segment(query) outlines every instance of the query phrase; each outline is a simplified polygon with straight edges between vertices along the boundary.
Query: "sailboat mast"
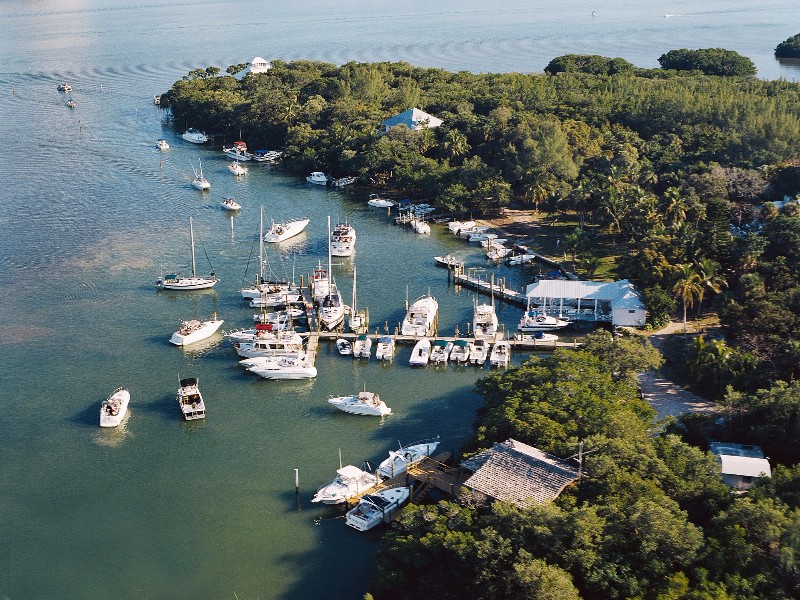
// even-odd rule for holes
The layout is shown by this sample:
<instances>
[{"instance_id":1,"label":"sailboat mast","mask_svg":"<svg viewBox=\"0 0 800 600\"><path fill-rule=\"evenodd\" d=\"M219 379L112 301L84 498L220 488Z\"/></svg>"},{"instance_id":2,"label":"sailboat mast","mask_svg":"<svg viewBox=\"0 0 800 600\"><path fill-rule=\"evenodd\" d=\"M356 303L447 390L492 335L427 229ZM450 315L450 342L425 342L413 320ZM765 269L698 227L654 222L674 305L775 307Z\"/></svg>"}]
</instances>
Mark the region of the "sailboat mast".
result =
<instances>
[{"instance_id":1,"label":"sailboat mast","mask_svg":"<svg viewBox=\"0 0 800 600\"><path fill-rule=\"evenodd\" d=\"M259 285L263 282L264 278L264 260L263 253L264 245L263 222L263 204L260 209L260 213L259 248L259 276L260 276L258 284Z\"/></svg>"},{"instance_id":2,"label":"sailboat mast","mask_svg":"<svg viewBox=\"0 0 800 600\"><path fill-rule=\"evenodd\" d=\"M331 288L333 279L332 276L332 269L331 246L331 222L330 215L328 215L327 222L328 248L328 280L329 296L331 293Z\"/></svg>"},{"instance_id":3,"label":"sailboat mast","mask_svg":"<svg viewBox=\"0 0 800 600\"><path fill-rule=\"evenodd\" d=\"M194 242L192 218L190 215L190 228L191 262L191 270L192 278L196 276L195 248Z\"/></svg>"},{"instance_id":4,"label":"sailboat mast","mask_svg":"<svg viewBox=\"0 0 800 600\"><path fill-rule=\"evenodd\" d=\"M353 270L353 284L352 313L354 316L357 314L356 305L356 267L354 263Z\"/></svg>"}]
</instances>

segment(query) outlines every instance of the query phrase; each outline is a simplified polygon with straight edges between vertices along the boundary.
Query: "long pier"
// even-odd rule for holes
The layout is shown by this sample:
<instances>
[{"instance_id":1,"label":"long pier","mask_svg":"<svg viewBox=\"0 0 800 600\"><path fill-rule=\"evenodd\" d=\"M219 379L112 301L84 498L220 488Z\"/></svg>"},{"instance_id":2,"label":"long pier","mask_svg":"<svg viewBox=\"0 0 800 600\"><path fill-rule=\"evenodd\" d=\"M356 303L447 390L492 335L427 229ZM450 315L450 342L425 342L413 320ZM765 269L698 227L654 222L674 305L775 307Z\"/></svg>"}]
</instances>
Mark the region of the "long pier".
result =
<instances>
[{"instance_id":1,"label":"long pier","mask_svg":"<svg viewBox=\"0 0 800 600\"><path fill-rule=\"evenodd\" d=\"M451 269L453 278L455 283L467 287L471 288L496 298L523 306L527 306L527 299L524 290L518 291L505 285L505 278L495 281L493 272L490 277L485 279L479 276L480 271L475 268L465 269L464 264L458 264Z\"/></svg>"}]
</instances>

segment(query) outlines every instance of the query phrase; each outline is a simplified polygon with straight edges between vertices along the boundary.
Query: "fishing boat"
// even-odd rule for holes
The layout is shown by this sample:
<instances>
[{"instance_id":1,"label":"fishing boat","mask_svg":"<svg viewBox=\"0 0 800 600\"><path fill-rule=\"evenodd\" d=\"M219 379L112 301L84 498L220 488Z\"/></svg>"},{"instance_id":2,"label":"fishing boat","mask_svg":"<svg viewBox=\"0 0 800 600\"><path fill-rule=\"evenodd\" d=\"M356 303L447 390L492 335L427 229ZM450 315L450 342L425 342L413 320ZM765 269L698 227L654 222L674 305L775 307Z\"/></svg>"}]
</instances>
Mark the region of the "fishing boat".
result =
<instances>
[{"instance_id":1,"label":"fishing boat","mask_svg":"<svg viewBox=\"0 0 800 600\"><path fill-rule=\"evenodd\" d=\"M365 531L375 527L392 516L410 497L410 487L397 487L380 491L374 494L367 494L361 498L357 506L347 512L345 523L359 531Z\"/></svg>"},{"instance_id":2,"label":"fishing boat","mask_svg":"<svg viewBox=\"0 0 800 600\"><path fill-rule=\"evenodd\" d=\"M470 229L476 225L475 221L452 221L448 223L448 227L449 231L457 235L463 229Z\"/></svg>"},{"instance_id":3,"label":"fishing boat","mask_svg":"<svg viewBox=\"0 0 800 600\"><path fill-rule=\"evenodd\" d=\"M530 332L555 330L563 328L570 325L570 321L563 318L557 318L549 315L541 314L537 312L527 310L521 319L517 327L518 331L525 333Z\"/></svg>"},{"instance_id":4,"label":"fishing boat","mask_svg":"<svg viewBox=\"0 0 800 600\"><path fill-rule=\"evenodd\" d=\"M392 361L394 355L395 343L393 338L387 335L379 337L377 341L375 355L376 359L384 361Z\"/></svg>"},{"instance_id":5,"label":"fishing boat","mask_svg":"<svg viewBox=\"0 0 800 600\"><path fill-rule=\"evenodd\" d=\"M285 356L265 357L254 361L246 368L250 371L266 379L281 380L296 380L314 378L317 374L317 370L309 358L305 353L295 356Z\"/></svg>"},{"instance_id":6,"label":"fishing boat","mask_svg":"<svg viewBox=\"0 0 800 600\"><path fill-rule=\"evenodd\" d=\"M527 334L517 334L515 338L521 341L546 342L557 342L559 338L557 335L549 333L542 331L537 331Z\"/></svg>"},{"instance_id":7,"label":"fishing boat","mask_svg":"<svg viewBox=\"0 0 800 600\"><path fill-rule=\"evenodd\" d=\"M222 152L227 156L234 159L236 161L249 161L252 159L252 155L248 152L246 143L242 141L235 141L232 147L227 147L223 146Z\"/></svg>"},{"instance_id":8,"label":"fishing boat","mask_svg":"<svg viewBox=\"0 0 800 600\"><path fill-rule=\"evenodd\" d=\"M356 267L354 264L353 269L353 283L352 302L350 310L349 326L352 331L357 333L367 327L367 315L366 310L357 311L357 304L356 281Z\"/></svg>"},{"instance_id":9,"label":"fishing boat","mask_svg":"<svg viewBox=\"0 0 800 600\"><path fill-rule=\"evenodd\" d=\"M351 414L377 416L384 416L392 413L391 409L380 399L377 393L371 392L365 390L353 395L335 397L333 396L329 397L327 401L338 409Z\"/></svg>"},{"instance_id":10,"label":"fishing boat","mask_svg":"<svg viewBox=\"0 0 800 600\"><path fill-rule=\"evenodd\" d=\"M200 162L199 169L196 170L192 164L192 167L194 176L191 182L191 185L198 190L203 191L210 190L211 186L210 182L205 178L203 173L201 160Z\"/></svg>"},{"instance_id":11,"label":"fishing boat","mask_svg":"<svg viewBox=\"0 0 800 600\"><path fill-rule=\"evenodd\" d=\"M450 354L450 361L461 364L468 362L470 356L471 348L469 341L464 339L458 339L453 342L453 347Z\"/></svg>"},{"instance_id":12,"label":"fishing boat","mask_svg":"<svg viewBox=\"0 0 800 600\"><path fill-rule=\"evenodd\" d=\"M206 415L204 401L198 385L198 380L195 378L186 378L180 380L177 395L177 400L182 412L184 419L188 421L193 420L204 419Z\"/></svg>"},{"instance_id":13,"label":"fishing boat","mask_svg":"<svg viewBox=\"0 0 800 600\"><path fill-rule=\"evenodd\" d=\"M327 185L328 179L326 175L322 172L313 172L305 179L310 183L320 185Z\"/></svg>"},{"instance_id":14,"label":"fishing boat","mask_svg":"<svg viewBox=\"0 0 800 600\"><path fill-rule=\"evenodd\" d=\"M431 234L431 229L428 223L422 219L416 218L411 221L412 227L416 233L421 234Z\"/></svg>"},{"instance_id":15,"label":"fishing boat","mask_svg":"<svg viewBox=\"0 0 800 600\"><path fill-rule=\"evenodd\" d=\"M195 128L189 128L183 133L181 137L186 141L197 144L202 144L208 141L208 137L197 129Z\"/></svg>"},{"instance_id":16,"label":"fishing boat","mask_svg":"<svg viewBox=\"0 0 800 600\"><path fill-rule=\"evenodd\" d=\"M173 333L169 341L173 344L179 346L185 346L208 338L218 331L224 321L218 318L215 312L210 320L181 320L179 330Z\"/></svg>"},{"instance_id":17,"label":"fishing boat","mask_svg":"<svg viewBox=\"0 0 800 600\"><path fill-rule=\"evenodd\" d=\"M372 339L365 334L359 334L356 338L353 344L353 354L354 358L364 358L369 360L371 356Z\"/></svg>"},{"instance_id":18,"label":"fishing boat","mask_svg":"<svg viewBox=\"0 0 800 600\"><path fill-rule=\"evenodd\" d=\"M444 266L449 268L453 268L463 262L455 256L450 254L443 256L435 256L434 259L436 261L437 265Z\"/></svg>"},{"instance_id":19,"label":"fishing boat","mask_svg":"<svg viewBox=\"0 0 800 600\"><path fill-rule=\"evenodd\" d=\"M248 173L248 169L240 164L238 160L228 164L227 168L230 172L237 177L247 175Z\"/></svg>"},{"instance_id":20,"label":"fishing boat","mask_svg":"<svg viewBox=\"0 0 800 600\"><path fill-rule=\"evenodd\" d=\"M402 335L415 336L426 336L431 334L432 332L438 309L438 302L432 295L423 295L415 300L408 310L401 327L401 331Z\"/></svg>"},{"instance_id":21,"label":"fishing boat","mask_svg":"<svg viewBox=\"0 0 800 600\"><path fill-rule=\"evenodd\" d=\"M195 248L192 219L190 216L189 223L190 227L191 269L191 276L186 277L175 274L161 275L155 285L161 289L172 290L197 290L210 288L214 286L218 280L212 268L212 270L209 276L198 276L196 273Z\"/></svg>"},{"instance_id":22,"label":"fishing boat","mask_svg":"<svg viewBox=\"0 0 800 600\"><path fill-rule=\"evenodd\" d=\"M381 462L376 472L383 478L391 478L406 472L409 465L415 464L427 456L430 456L436 449L440 440L439 436L431 440L420 442L407 446L400 446L398 450L393 450L389 452L389 457Z\"/></svg>"},{"instance_id":23,"label":"fishing boat","mask_svg":"<svg viewBox=\"0 0 800 600\"><path fill-rule=\"evenodd\" d=\"M422 338L414 345L409 362L410 366L426 366L429 361L431 349L431 341L427 338Z\"/></svg>"},{"instance_id":24,"label":"fishing boat","mask_svg":"<svg viewBox=\"0 0 800 600\"><path fill-rule=\"evenodd\" d=\"M130 393L125 387L119 387L112 394L101 403L100 412L100 427L117 427L125 416L127 412L130 399Z\"/></svg>"},{"instance_id":25,"label":"fishing boat","mask_svg":"<svg viewBox=\"0 0 800 600\"><path fill-rule=\"evenodd\" d=\"M230 211L236 211L241 209L241 205L232 197L224 197L222 202L220 206L224 209Z\"/></svg>"},{"instance_id":26,"label":"fishing boat","mask_svg":"<svg viewBox=\"0 0 800 600\"><path fill-rule=\"evenodd\" d=\"M453 343L446 340L438 340L438 339L433 342L429 358L429 361L438 364L446 364L448 360L453 347Z\"/></svg>"},{"instance_id":27,"label":"fishing boat","mask_svg":"<svg viewBox=\"0 0 800 600\"><path fill-rule=\"evenodd\" d=\"M338 468L336 478L329 483L319 488L311 501L317 503L332 505L344 503L353 498L357 497L378 484L377 476L352 465Z\"/></svg>"},{"instance_id":28,"label":"fishing boat","mask_svg":"<svg viewBox=\"0 0 800 600\"><path fill-rule=\"evenodd\" d=\"M336 348L340 355L353 355L353 347L352 343L348 340L344 338L338 338L335 343Z\"/></svg>"},{"instance_id":29,"label":"fishing boat","mask_svg":"<svg viewBox=\"0 0 800 600\"><path fill-rule=\"evenodd\" d=\"M72 88L70 84L69 84L65 82L62 83L57 85L57 90L63 92L71 92L73 88Z\"/></svg>"},{"instance_id":30,"label":"fishing boat","mask_svg":"<svg viewBox=\"0 0 800 600\"><path fill-rule=\"evenodd\" d=\"M508 367L510 359L510 345L508 341L504 340L498 340L494 345L491 351L489 358L490 365L493 367L504 368Z\"/></svg>"},{"instance_id":31,"label":"fishing boat","mask_svg":"<svg viewBox=\"0 0 800 600\"><path fill-rule=\"evenodd\" d=\"M469 360L470 364L483 366L487 360L490 349L490 342L482 339L477 339L469 343L470 347Z\"/></svg>"},{"instance_id":32,"label":"fishing boat","mask_svg":"<svg viewBox=\"0 0 800 600\"><path fill-rule=\"evenodd\" d=\"M335 256L352 256L356 239L356 231L347 221L336 224L330 237L330 244L331 254Z\"/></svg>"},{"instance_id":33,"label":"fishing boat","mask_svg":"<svg viewBox=\"0 0 800 600\"><path fill-rule=\"evenodd\" d=\"M369 199L367 203L369 206L381 208L388 208L394 206L395 204L394 202L388 199L380 197L378 194L370 194Z\"/></svg>"},{"instance_id":34,"label":"fishing boat","mask_svg":"<svg viewBox=\"0 0 800 600\"><path fill-rule=\"evenodd\" d=\"M168 143L165 139L158 139L156 143L156 147L160 150L165 151L163 150L168 150L170 147Z\"/></svg>"},{"instance_id":35,"label":"fishing boat","mask_svg":"<svg viewBox=\"0 0 800 600\"><path fill-rule=\"evenodd\" d=\"M281 223L277 223L273 220L269 229L264 235L264 241L273 243L280 242L298 235L304 230L311 220L307 218L293 218Z\"/></svg>"},{"instance_id":36,"label":"fishing boat","mask_svg":"<svg viewBox=\"0 0 800 600\"><path fill-rule=\"evenodd\" d=\"M478 304L476 300L474 306L474 310L472 326L473 328L473 334L476 339L494 339L497 333L498 327L498 319L493 304Z\"/></svg>"}]
</instances>

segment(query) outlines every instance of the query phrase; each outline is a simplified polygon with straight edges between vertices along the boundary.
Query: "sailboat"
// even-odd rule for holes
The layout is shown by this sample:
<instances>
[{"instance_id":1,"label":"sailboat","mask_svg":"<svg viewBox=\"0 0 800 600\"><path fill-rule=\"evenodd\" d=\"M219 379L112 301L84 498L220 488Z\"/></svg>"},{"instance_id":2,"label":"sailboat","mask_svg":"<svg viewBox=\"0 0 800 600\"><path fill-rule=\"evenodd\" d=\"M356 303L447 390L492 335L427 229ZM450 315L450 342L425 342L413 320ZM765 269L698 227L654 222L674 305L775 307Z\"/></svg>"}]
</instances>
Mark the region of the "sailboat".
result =
<instances>
[{"instance_id":1,"label":"sailboat","mask_svg":"<svg viewBox=\"0 0 800 600\"><path fill-rule=\"evenodd\" d=\"M285 303L286 296L290 294L294 295L298 293L294 285L288 282L282 281L267 281L264 277L264 267L265 263L264 252L263 209L262 205L260 212L259 247L259 275L258 279L254 285L249 287L240 289L239 291L243 298L251 300L259 300L258 305L272 305ZM278 299L275 303L270 304L270 299Z\"/></svg>"},{"instance_id":2,"label":"sailboat","mask_svg":"<svg viewBox=\"0 0 800 600\"><path fill-rule=\"evenodd\" d=\"M360 332L367 324L366 310L357 311L356 304L357 299L356 292L356 268L354 264L353 271L353 289L351 313L349 321L350 329L354 332Z\"/></svg>"},{"instance_id":3,"label":"sailboat","mask_svg":"<svg viewBox=\"0 0 800 600\"><path fill-rule=\"evenodd\" d=\"M209 276L197 276L196 271L195 249L192 219L190 216L189 223L190 227L191 253L191 276L187 277L171 274L160 276L155 285L161 289L176 290L194 290L205 289L213 287L218 280L212 268L212 270Z\"/></svg>"},{"instance_id":4,"label":"sailboat","mask_svg":"<svg viewBox=\"0 0 800 600\"><path fill-rule=\"evenodd\" d=\"M327 295L322 299L320 311L320 324L327 330L333 330L344 321L344 305L341 300L341 297L332 275L330 236L330 216L328 216L328 276L329 282Z\"/></svg>"},{"instance_id":5,"label":"sailboat","mask_svg":"<svg viewBox=\"0 0 800 600\"><path fill-rule=\"evenodd\" d=\"M203 191L210 190L211 186L210 182L204 177L202 169L202 164L199 160L199 171L194 169L193 164L192 167L194 173L194 177L192 180L191 185L197 189Z\"/></svg>"}]
</instances>

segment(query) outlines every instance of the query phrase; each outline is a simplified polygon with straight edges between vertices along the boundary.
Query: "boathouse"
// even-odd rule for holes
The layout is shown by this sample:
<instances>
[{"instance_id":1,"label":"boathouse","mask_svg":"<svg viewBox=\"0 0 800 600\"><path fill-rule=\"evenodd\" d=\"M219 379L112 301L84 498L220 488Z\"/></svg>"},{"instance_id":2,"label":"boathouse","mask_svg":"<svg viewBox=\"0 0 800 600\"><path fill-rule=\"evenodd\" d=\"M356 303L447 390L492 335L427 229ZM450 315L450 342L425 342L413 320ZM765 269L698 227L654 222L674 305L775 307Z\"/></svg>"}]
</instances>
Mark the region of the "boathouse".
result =
<instances>
[{"instance_id":1,"label":"boathouse","mask_svg":"<svg viewBox=\"0 0 800 600\"><path fill-rule=\"evenodd\" d=\"M403 112L380 123L379 132L381 135L386 133L393 127L404 125L409 129L417 131L427 128L435 128L441 126L443 121L417 108L413 108Z\"/></svg>"},{"instance_id":2,"label":"boathouse","mask_svg":"<svg viewBox=\"0 0 800 600\"><path fill-rule=\"evenodd\" d=\"M759 446L720 442L711 442L709 446L710 451L716 456L721 466L722 478L724 483L735 490L747 490L753 486L757 478L764 477L771 477L771 469L769 461L764 456L762 450Z\"/></svg>"},{"instance_id":3,"label":"boathouse","mask_svg":"<svg viewBox=\"0 0 800 600\"><path fill-rule=\"evenodd\" d=\"M512 439L494 444L492 448L463 461L460 466L473 473L463 484L467 488L489 498L513 503L521 508L554 500L569 484L578 479L578 469L570 464L531 446Z\"/></svg>"},{"instance_id":4,"label":"boathouse","mask_svg":"<svg viewBox=\"0 0 800 600\"><path fill-rule=\"evenodd\" d=\"M541 313L566 316L571 319L610 323L615 326L639 327L645 325L646 309L635 288L628 280L610 282L596 281L582 281L551 279L543 279L526 287L527 304Z\"/></svg>"}]
</instances>

